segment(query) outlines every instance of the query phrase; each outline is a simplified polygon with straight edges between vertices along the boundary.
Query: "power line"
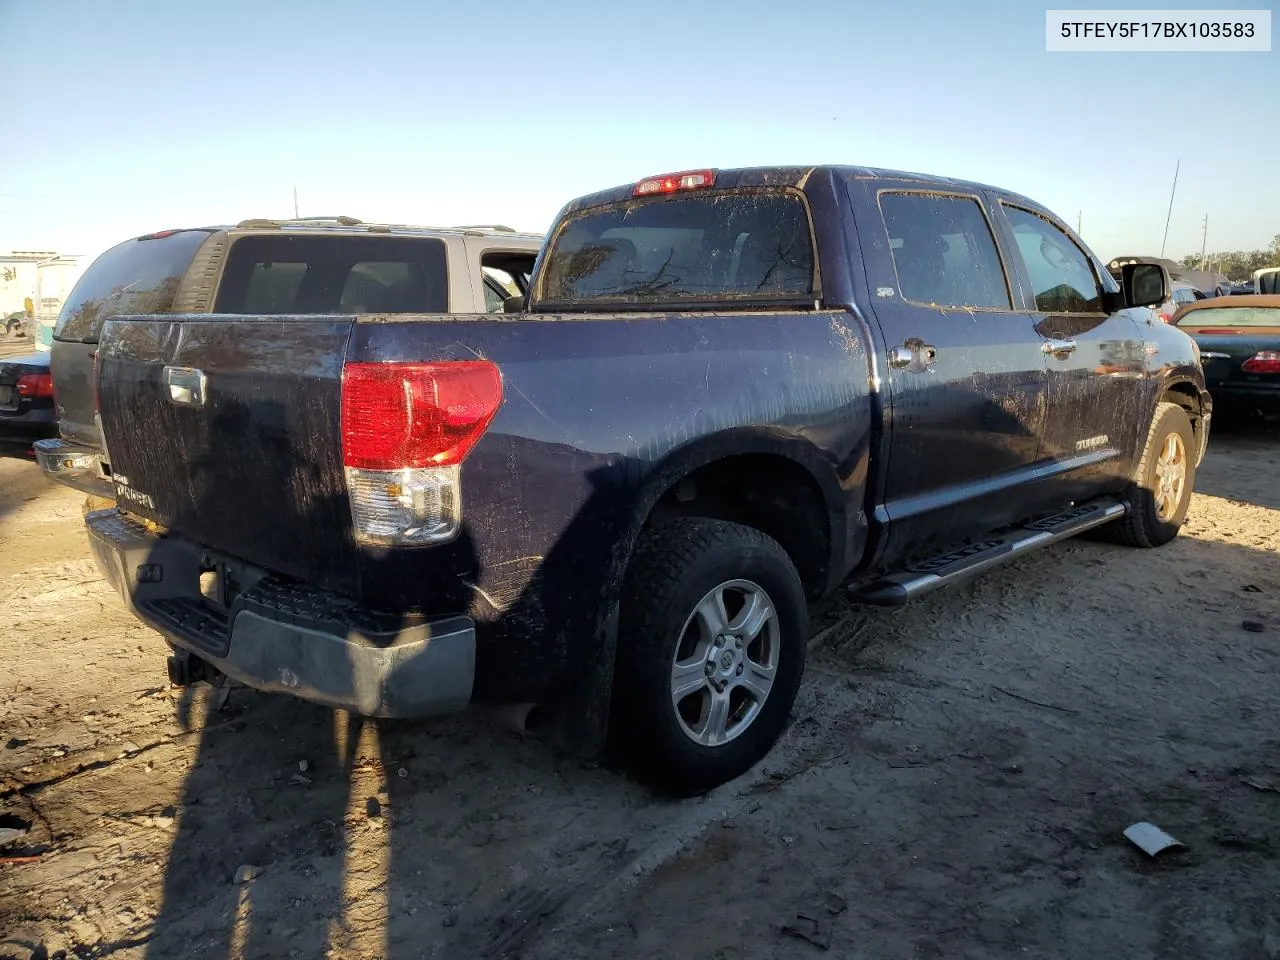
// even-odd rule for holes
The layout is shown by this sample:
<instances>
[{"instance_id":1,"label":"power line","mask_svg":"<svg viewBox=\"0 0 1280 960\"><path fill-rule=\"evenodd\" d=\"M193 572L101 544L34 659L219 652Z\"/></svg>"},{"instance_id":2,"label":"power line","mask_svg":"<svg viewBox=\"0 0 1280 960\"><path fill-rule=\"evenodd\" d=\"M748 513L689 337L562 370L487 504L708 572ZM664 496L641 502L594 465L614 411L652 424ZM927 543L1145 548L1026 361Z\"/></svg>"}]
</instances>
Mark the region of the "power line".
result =
<instances>
[{"instance_id":1,"label":"power line","mask_svg":"<svg viewBox=\"0 0 1280 960\"><path fill-rule=\"evenodd\" d=\"M1161 251L1161 259L1165 258L1165 252L1167 244L1167 237L1171 218L1178 175L1180 168L1180 157L1176 165L1168 212Z\"/></svg>"}]
</instances>

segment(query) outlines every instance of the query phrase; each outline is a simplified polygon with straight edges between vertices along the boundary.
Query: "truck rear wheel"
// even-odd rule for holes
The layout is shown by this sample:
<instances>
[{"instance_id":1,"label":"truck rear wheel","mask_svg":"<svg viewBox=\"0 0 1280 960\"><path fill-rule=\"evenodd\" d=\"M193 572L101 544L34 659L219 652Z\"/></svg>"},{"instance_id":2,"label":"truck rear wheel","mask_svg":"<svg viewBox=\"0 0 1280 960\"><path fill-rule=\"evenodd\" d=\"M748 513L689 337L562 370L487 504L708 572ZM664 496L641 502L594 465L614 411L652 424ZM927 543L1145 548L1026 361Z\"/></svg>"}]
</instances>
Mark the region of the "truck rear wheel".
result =
<instances>
[{"instance_id":1,"label":"truck rear wheel","mask_svg":"<svg viewBox=\"0 0 1280 960\"><path fill-rule=\"evenodd\" d=\"M680 793L707 790L747 771L768 753L786 725L802 677L808 637L807 609L801 580L789 556L777 542L751 527L706 518L681 518L659 524L642 534L625 583L621 608L612 728L624 759L640 777Z\"/></svg>"},{"instance_id":2,"label":"truck rear wheel","mask_svg":"<svg viewBox=\"0 0 1280 960\"><path fill-rule=\"evenodd\" d=\"M1185 520L1194 486L1196 467L1196 441L1189 417L1183 407L1171 402L1162 402L1157 405L1141 460L1128 495L1129 512L1121 519L1100 529L1099 533L1111 541L1137 547L1149 548L1161 546L1173 540Z\"/></svg>"}]
</instances>

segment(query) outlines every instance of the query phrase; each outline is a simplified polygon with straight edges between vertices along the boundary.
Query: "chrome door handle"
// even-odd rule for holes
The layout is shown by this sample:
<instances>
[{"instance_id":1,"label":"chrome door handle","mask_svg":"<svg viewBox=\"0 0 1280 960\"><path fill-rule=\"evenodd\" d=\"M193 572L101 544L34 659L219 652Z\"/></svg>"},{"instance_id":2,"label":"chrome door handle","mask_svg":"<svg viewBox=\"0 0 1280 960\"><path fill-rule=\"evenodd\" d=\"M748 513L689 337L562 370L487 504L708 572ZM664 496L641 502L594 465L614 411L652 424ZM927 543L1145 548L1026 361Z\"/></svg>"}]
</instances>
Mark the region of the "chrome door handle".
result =
<instances>
[{"instance_id":1,"label":"chrome door handle","mask_svg":"<svg viewBox=\"0 0 1280 960\"><path fill-rule=\"evenodd\" d=\"M1044 342L1041 347L1043 353L1053 356L1058 359L1065 359L1077 349L1077 344L1075 340L1071 340L1049 339Z\"/></svg>"},{"instance_id":2,"label":"chrome door handle","mask_svg":"<svg viewBox=\"0 0 1280 960\"><path fill-rule=\"evenodd\" d=\"M911 372L922 372L932 367L936 360L937 352L935 347L918 338L908 338L903 345L890 348L888 352L888 361L891 367L902 369L907 369Z\"/></svg>"}]
</instances>

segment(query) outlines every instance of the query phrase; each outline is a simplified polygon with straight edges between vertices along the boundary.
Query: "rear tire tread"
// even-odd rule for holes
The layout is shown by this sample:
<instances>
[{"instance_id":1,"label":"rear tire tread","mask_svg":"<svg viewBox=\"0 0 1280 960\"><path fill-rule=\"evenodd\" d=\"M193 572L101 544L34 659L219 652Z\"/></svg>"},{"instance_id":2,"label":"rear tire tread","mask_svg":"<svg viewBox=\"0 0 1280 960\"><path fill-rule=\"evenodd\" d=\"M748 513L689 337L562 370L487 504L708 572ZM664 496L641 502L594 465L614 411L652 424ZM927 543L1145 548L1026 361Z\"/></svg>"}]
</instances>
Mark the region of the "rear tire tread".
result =
<instances>
[{"instance_id":1,"label":"rear tire tread","mask_svg":"<svg viewBox=\"0 0 1280 960\"><path fill-rule=\"evenodd\" d=\"M774 539L751 527L708 518L686 517L661 522L642 534L630 564L622 595L613 739L625 754L624 761L639 778L680 794L700 792L746 771L768 752L786 724L802 674L807 638L807 610L799 574L787 553ZM667 707L657 692L669 690L668 644L673 643L670 605L680 590L688 588L691 573L708 556L727 549L740 551L745 565L764 560L788 585L792 597L775 596L776 589L768 590L780 618L783 658L790 658L786 681L781 673L760 716L735 740L716 749L715 761L692 762L694 743L665 743L673 730L653 713ZM798 602L800 642L788 644L784 608Z\"/></svg>"}]
</instances>

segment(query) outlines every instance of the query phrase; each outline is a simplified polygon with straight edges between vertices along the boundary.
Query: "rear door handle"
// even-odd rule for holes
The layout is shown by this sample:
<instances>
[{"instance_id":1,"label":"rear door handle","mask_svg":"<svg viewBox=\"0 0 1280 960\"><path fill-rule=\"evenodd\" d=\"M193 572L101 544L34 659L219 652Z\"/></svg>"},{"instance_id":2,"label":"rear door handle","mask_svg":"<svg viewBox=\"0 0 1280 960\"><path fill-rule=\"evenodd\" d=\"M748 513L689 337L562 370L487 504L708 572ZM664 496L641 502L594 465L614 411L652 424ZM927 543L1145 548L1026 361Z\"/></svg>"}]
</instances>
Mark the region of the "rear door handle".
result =
<instances>
[{"instance_id":1,"label":"rear door handle","mask_svg":"<svg viewBox=\"0 0 1280 960\"><path fill-rule=\"evenodd\" d=\"M1048 339L1041 346L1042 352L1048 355L1051 355L1058 359L1065 359L1077 350L1077 344L1075 340Z\"/></svg>"},{"instance_id":2,"label":"rear door handle","mask_svg":"<svg viewBox=\"0 0 1280 960\"><path fill-rule=\"evenodd\" d=\"M911 372L921 372L933 366L937 356L936 348L918 338L909 338L900 346L891 347L888 353L888 361L891 367L902 369L907 369Z\"/></svg>"}]
</instances>

